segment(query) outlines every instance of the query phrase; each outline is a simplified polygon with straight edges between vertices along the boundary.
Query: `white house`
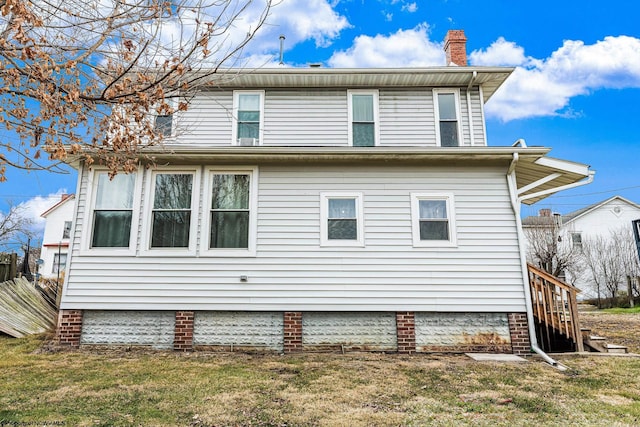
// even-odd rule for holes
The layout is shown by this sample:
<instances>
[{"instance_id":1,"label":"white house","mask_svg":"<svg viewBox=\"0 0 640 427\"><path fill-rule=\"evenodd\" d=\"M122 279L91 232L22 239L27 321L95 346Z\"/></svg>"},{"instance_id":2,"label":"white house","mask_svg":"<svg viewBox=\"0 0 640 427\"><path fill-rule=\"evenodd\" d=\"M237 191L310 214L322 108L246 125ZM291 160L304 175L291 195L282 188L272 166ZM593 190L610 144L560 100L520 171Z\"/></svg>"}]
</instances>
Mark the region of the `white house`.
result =
<instances>
[{"instance_id":1,"label":"white house","mask_svg":"<svg viewBox=\"0 0 640 427\"><path fill-rule=\"evenodd\" d=\"M57 278L64 272L67 260L70 238L71 226L74 214L74 195L65 194L61 196L61 200L40 215L46 219L40 258L45 262L39 266L38 270L42 278Z\"/></svg>"},{"instance_id":2,"label":"white house","mask_svg":"<svg viewBox=\"0 0 640 427\"><path fill-rule=\"evenodd\" d=\"M70 345L137 344L181 350L212 347L247 347L286 351L323 348L353 348L398 351L483 351L529 353L532 323L520 218L520 203L533 203L558 190L588 182L593 175L588 166L547 157L548 148L526 147L523 142L505 147L488 147L483 107L514 69L501 67L467 67L463 32L450 31L445 46L451 66L415 69L296 69L222 70L211 76L211 87L192 99L188 111L157 120L167 132L166 149L153 152L159 166L109 180L106 170L80 162L76 218L57 334L59 342Z\"/></svg>"},{"instance_id":3,"label":"white house","mask_svg":"<svg viewBox=\"0 0 640 427\"><path fill-rule=\"evenodd\" d=\"M620 196L613 196L613 197L567 214L562 216L562 228L568 232L571 236L571 241L574 246L581 246L584 238L592 238L598 236L608 237L612 231L618 230L622 228L627 228L631 234L632 228L632 221L640 219L640 205L630 201Z\"/></svg>"},{"instance_id":4,"label":"white house","mask_svg":"<svg viewBox=\"0 0 640 427\"><path fill-rule=\"evenodd\" d=\"M559 246L558 251L561 257L578 259L582 258L583 243L589 240L593 241L597 238L602 238L606 241L610 239L615 232L626 229L631 237L633 229L631 221L640 220L640 205L630 201L620 196L614 196L610 198L590 205L564 215L552 213L551 209L541 209L537 217L528 217L523 219L524 229L542 229L553 227L556 231L558 242L553 243ZM582 298L593 298L591 273L587 272L582 264L564 271L562 276L565 280L583 291ZM529 238L535 238L536 233L528 232L524 234Z\"/></svg>"}]
</instances>

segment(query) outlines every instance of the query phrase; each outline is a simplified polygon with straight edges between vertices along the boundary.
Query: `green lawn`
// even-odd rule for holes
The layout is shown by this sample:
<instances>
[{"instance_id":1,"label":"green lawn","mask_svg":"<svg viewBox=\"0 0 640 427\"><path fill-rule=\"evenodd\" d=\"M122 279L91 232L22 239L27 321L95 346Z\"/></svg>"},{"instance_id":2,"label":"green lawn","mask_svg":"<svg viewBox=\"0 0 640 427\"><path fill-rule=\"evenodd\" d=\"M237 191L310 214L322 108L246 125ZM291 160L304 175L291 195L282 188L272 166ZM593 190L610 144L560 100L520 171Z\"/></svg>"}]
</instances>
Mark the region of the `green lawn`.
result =
<instances>
[{"instance_id":1,"label":"green lawn","mask_svg":"<svg viewBox=\"0 0 640 427\"><path fill-rule=\"evenodd\" d=\"M640 314L640 306L636 306L638 307L628 308L613 308L601 310L602 312L614 314Z\"/></svg>"},{"instance_id":2,"label":"green lawn","mask_svg":"<svg viewBox=\"0 0 640 427\"><path fill-rule=\"evenodd\" d=\"M640 425L640 359L595 356L565 357L562 361L572 369L563 373L536 359L526 363L475 362L461 355L428 355L406 356L368 353L281 355L251 355L239 353L197 353L183 354L134 350L89 350L54 352L42 350L43 338L14 339L0 336L0 425L43 424L99 426L138 425L219 426L231 425L268 426L326 426L471 425L478 426L603 425Z\"/></svg>"}]
</instances>

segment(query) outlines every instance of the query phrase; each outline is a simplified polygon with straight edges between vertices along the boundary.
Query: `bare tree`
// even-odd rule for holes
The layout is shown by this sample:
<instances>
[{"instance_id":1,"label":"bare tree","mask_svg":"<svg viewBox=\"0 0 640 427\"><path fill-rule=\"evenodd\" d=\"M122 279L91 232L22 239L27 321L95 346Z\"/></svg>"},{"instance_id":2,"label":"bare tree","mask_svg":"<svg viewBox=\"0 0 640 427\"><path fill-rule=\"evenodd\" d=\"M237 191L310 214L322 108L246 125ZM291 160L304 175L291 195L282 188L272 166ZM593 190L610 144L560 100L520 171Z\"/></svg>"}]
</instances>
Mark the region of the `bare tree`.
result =
<instances>
[{"instance_id":1,"label":"bare tree","mask_svg":"<svg viewBox=\"0 0 640 427\"><path fill-rule=\"evenodd\" d=\"M586 239L583 243L586 269L589 273L598 298L598 305L602 306L602 295L609 299L614 304L616 299L626 283L632 278L637 278L640 273L640 268L635 250L635 242L630 229L624 228L612 230L608 236L598 236ZM633 298L633 289L631 286L631 293L630 297Z\"/></svg>"},{"instance_id":2,"label":"bare tree","mask_svg":"<svg viewBox=\"0 0 640 427\"><path fill-rule=\"evenodd\" d=\"M627 285L627 295L630 306L634 307L634 299L638 294L637 284L640 277L640 265L635 240L631 228L623 227L612 232L611 237L615 244L615 250L614 252L617 256L621 265L622 272Z\"/></svg>"},{"instance_id":3,"label":"bare tree","mask_svg":"<svg viewBox=\"0 0 640 427\"><path fill-rule=\"evenodd\" d=\"M537 265L548 273L557 277L570 278L574 281L580 276L582 259L581 249L572 244L569 233L563 230L560 225L558 216L541 216L532 218L532 222L523 227L528 244L527 255L529 262Z\"/></svg>"},{"instance_id":4,"label":"bare tree","mask_svg":"<svg viewBox=\"0 0 640 427\"><path fill-rule=\"evenodd\" d=\"M25 215L25 207L18 205L14 205L10 202L7 202L8 208L6 212L0 212L0 248L5 250L11 247L19 247L24 238L31 235L31 227L33 224L32 220Z\"/></svg>"},{"instance_id":5,"label":"bare tree","mask_svg":"<svg viewBox=\"0 0 640 427\"><path fill-rule=\"evenodd\" d=\"M155 127L151 116L170 116L176 111L187 110L190 98L206 84L215 84L214 74L222 67L241 67L240 58L243 49L265 22L273 0L0 0L0 124L15 138L0 141L0 181L4 181L7 167L31 169L56 169L56 164L41 160L63 161L70 155L81 155L90 163L97 161L107 165L113 173L133 171L144 148L161 144L163 131Z\"/></svg>"}]
</instances>

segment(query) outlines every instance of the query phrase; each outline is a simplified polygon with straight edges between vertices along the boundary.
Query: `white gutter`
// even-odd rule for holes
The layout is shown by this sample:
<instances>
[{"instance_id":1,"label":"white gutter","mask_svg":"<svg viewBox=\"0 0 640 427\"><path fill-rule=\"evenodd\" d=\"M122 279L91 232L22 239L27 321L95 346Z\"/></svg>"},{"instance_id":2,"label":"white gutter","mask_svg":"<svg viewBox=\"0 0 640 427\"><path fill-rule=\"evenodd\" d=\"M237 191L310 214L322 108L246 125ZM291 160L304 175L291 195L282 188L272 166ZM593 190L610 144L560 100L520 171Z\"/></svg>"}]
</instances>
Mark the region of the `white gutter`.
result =
<instances>
[{"instance_id":1,"label":"white gutter","mask_svg":"<svg viewBox=\"0 0 640 427\"><path fill-rule=\"evenodd\" d=\"M564 190L578 187L589 184L589 183L593 182L595 171L589 171L589 176L588 174L587 180L573 183L558 187L552 188L534 193L529 194L525 196L521 196L518 200L521 202L530 199L549 194Z\"/></svg>"},{"instance_id":2,"label":"white gutter","mask_svg":"<svg viewBox=\"0 0 640 427\"><path fill-rule=\"evenodd\" d=\"M590 171L587 180L574 183L535 193L525 196L518 197L518 193L515 168L519 160L518 153L513 153L513 158L507 173L507 181L512 207L515 214L521 267L525 297L527 319L531 346L532 350L543 358L547 363L559 369L563 369L562 365L550 357L538 346L533 315L533 308L531 292L529 281L529 275L525 255L525 241L521 218L521 205L523 200L536 197L565 189L577 187L591 183L596 172ZM523 140L518 140L513 146L525 144Z\"/></svg>"},{"instance_id":3,"label":"white gutter","mask_svg":"<svg viewBox=\"0 0 640 427\"><path fill-rule=\"evenodd\" d=\"M475 145L475 139L474 134L472 113L471 102L471 97L470 90L474 82L477 78L477 72L478 71L474 70L467 86L466 92L467 106L468 122L470 138L470 145L473 146Z\"/></svg>"}]
</instances>

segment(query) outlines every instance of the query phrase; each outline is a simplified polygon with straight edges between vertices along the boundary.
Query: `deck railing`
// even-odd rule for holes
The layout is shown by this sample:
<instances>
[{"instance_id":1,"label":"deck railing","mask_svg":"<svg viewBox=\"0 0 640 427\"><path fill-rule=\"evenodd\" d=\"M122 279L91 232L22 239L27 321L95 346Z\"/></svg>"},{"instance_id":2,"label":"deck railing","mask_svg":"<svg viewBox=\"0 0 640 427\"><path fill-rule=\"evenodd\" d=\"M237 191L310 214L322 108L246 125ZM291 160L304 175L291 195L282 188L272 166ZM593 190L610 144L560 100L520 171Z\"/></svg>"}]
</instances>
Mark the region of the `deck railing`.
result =
<instances>
[{"instance_id":1,"label":"deck railing","mask_svg":"<svg viewBox=\"0 0 640 427\"><path fill-rule=\"evenodd\" d=\"M538 332L539 345L546 351L554 351L554 344L558 336L572 343L574 350L580 352L584 351L577 308L577 294L580 290L571 285L563 282L558 278L531 264L528 264L529 280L531 291L533 310L533 314Z\"/></svg>"}]
</instances>

